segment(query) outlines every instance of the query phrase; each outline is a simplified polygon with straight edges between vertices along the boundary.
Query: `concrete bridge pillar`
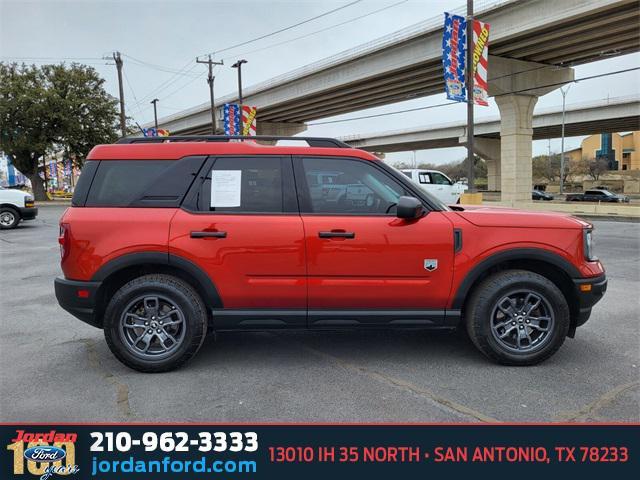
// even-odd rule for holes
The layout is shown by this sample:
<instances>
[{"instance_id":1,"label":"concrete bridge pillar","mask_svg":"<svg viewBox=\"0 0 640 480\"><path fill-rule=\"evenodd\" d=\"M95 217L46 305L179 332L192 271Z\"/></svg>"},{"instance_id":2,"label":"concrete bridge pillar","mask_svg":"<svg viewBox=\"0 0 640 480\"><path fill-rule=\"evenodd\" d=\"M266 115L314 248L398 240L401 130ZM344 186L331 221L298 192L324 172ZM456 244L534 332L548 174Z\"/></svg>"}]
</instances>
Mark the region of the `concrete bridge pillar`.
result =
<instances>
[{"instance_id":1,"label":"concrete bridge pillar","mask_svg":"<svg viewBox=\"0 0 640 480\"><path fill-rule=\"evenodd\" d=\"M500 111L501 118L500 181L503 201L514 203L523 202L530 202L532 185L532 157L533 111L539 97L557 89L561 84L574 80L574 69L558 67L543 64L490 56L489 61L489 95L494 97Z\"/></svg>"},{"instance_id":2,"label":"concrete bridge pillar","mask_svg":"<svg viewBox=\"0 0 640 480\"><path fill-rule=\"evenodd\" d=\"M510 202L527 202L531 200L532 177L532 138L533 130L532 126L533 112L537 100L536 96L513 94L508 94L495 97L501 116L501 184L502 200Z\"/></svg>"},{"instance_id":3,"label":"concrete bridge pillar","mask_svg":"<svg viewBox=\"0 0 640 480\"><path fill-rule=\"evenodd\" d=\"M487 190L492 191L499 191L501 188L501 141L498 139L490 138L474 137L474 150L479 156L485 160L487 167L488 181Z\"/></svg>"},{"instance_id":4,"label":"concrete bridge pillar","mask_svg":"<svg viewBox=\"0 0 640 480\"><path fill-rule=\"evenodd\" d=\"M258 115L257 124L257 135L289 136L293 136L299 133L306 131L307 125L303 123L273 122L261 122Z\"/></svg>"}]
</instances>

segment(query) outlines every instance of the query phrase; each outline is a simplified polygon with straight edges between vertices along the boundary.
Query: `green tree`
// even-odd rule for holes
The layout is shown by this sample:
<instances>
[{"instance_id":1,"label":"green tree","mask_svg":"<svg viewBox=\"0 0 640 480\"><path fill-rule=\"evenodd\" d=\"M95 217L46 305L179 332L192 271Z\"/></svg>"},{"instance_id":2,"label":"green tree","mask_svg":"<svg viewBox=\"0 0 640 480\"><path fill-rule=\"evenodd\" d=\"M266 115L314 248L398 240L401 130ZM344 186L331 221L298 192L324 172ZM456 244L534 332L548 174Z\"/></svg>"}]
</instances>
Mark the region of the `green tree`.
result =
<instances>
[{"instance_id":1,"label":"green tree","mask_svg":"<svg viewBox=\"0 0 640 480\"><path fill-rule=\"evenodd\" d=\"M36 200L45 200L46 194L40 172L45 166L39 163L45 154L63 150L72 158L76 166L81 167L91 148L98 143L111 143L117 139L118 118L117 101L104 90L104 81L93 68L79 64L31 66L0 63L0 147L10 158L15 167L30 178Z\"/></svg>"},{"instance_id":2,"label":"green tree","mask_svg":"<svg viewBox=\"0 0 640 480\"><path fill-rule=\"evenodd\" d=\"M560 178L560 154L552 154L551 156L547 155L539 155L532 158L532 171L534 179L541 179L553 182ZM565 178L567 174L567 165L565 165ZM565 161L569 161L568 157L565 154Z\"/></svg>"}]
</instances>

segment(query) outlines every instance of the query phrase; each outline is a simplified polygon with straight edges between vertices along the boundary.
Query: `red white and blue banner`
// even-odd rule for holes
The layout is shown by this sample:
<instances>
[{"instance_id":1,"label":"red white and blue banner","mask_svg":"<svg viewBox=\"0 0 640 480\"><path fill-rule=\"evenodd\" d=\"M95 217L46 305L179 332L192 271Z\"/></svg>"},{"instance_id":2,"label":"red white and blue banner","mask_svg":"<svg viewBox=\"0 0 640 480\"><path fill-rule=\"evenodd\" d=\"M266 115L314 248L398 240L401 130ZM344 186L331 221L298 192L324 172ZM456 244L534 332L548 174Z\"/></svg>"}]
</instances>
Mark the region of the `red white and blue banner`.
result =
<instances>
[{"instance_id":1,"label":"red white and blue banner","mask_svg":"<svg viewBox=\"0 0 640 480\"><path fill-rule=\"evenodd\" d=\"M256 125L257 107L253 106L242 105L242 135L251 136L256 136Z\"/></svg>"},{"instance_id":2,"label":"red white and blue banner","mask_svg":"<svg viewBox=\"0 0 640 480\"><path fill-rule=\"evenodd\" d=\"M444 71L445 88L448 99L461 102L467 102L466 67L466 32L467 22L464 17L445 13L444 30L442 48L442 55ZM473 25L473 66L474 78L473 99L475 104L488 106L488 56L489 24L474 20Z\"/></svg>"},{"instance_id":3,"label":"red white and blue banner","mask_svg":"<svg viewBox=\"0 0 640 480\"><path fill-rule=\"evenodd\" d=\"M157 129L152 127L150 128L142 129L143 135L146 137L167 136L171 135L169 131L165 129Z\"/></svg>"},{"instance_id":4,"label":"red white and blue banner","mask_svg":"<svg viewBox=\"0 0 640 480\"><path fill-rule=\"evenodd\" d=\"M490 24L479 21L474 19L473 26L473 41L474 47L473 51L474 83L474 103L479 105L488 106L488 54L489 34Z\"/></svg>"},{"instance_id":5,"label":"red white and blue banner","mask_svg":"<svg viewBox=\"0 0 640 480\"><path fill-rule=\"evenodd\" d=\"M225 135L241 135L241 123L240 105L236 104L224 104L223 109L224 127L224 131Z\"/></svg>"},{"instance_id":6,"label":"red white and blue banner","mask_svg":"<svg viewBox=\"0 0 640 480\"><path fill-rule=\"evenodd\" d=\"M448 99L461 102L466 102L467 96L465 75L466 53L466 18L457 15L453 15L445 12L444 32L442 46L442 56L444 71L445 88Z\"/></svg>"}]
</instances>

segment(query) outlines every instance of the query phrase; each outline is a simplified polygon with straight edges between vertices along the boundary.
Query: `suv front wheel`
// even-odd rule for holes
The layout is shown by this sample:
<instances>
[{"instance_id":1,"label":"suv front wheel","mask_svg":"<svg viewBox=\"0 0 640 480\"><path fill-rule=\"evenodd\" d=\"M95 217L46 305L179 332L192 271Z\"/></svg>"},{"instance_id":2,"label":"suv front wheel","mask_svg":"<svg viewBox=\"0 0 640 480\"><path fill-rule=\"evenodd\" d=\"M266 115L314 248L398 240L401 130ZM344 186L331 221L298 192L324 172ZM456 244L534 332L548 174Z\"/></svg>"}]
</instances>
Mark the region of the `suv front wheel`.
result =
<instances>
[{"instance_id":1,"label":"suv front wheel","mask_svg":"<svg viewBox=\"0 0 640 480\"><path fill-rule=\"evenodd\" d=\"M519 270L507 270L495 274L482 281L470 298L466 313L466 324L469 335L476 347L489 358L499 363L507 365L533 365L544 361L556 352L564 342L569 329L570 315L567 303L562 293L555 284L545 277L529 271Z\"/></svg>"},{"instance_id":2,"label":"suv front wheel","mask_svg":"<svg viewBox=\"0 0 640 480\"><path fill-rule=\"evenodd\" d=\"M104 320L104 332L107 343L114 355L123 363L133 369L144 372L163 372L178 368L196 354L204 340L207 327L207 317L206 308L201 298L193 288L182 280L168 275L153 274L143 276L130 281L119 289L113 296L106 309Z\"/></svg>"}]
</instances>

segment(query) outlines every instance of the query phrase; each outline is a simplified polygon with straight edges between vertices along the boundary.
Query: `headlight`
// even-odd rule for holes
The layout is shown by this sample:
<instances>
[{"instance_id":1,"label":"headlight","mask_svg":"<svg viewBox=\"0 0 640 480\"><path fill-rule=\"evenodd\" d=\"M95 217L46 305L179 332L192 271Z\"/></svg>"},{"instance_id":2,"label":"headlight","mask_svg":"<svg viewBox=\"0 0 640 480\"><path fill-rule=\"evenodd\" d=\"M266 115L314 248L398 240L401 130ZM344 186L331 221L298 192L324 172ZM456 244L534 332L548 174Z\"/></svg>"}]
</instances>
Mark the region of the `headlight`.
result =
<instances>
[{"instance_id":1,"label":"headlight","mask_svg":"<svg viewBox=\"0 0 640 480\"><path fill-rule=\"evenodd\" d=\"M585 229L583 234L584 254L585 258L589 261L597 261L598 259L593 252L594 244L593 237L593 233L591 229Z\"/></svg>"},{"instance_id":2,"label":"headlight","mask_svg":"<svg viewBox=\"0 0 640 480\"><path fill-rule=\"evenodd\" d=\"M34 205L34 197L29 195L30 196L25 196L24 201L25 207L33 207Z\"/></svg>"}]
</instances>

